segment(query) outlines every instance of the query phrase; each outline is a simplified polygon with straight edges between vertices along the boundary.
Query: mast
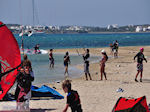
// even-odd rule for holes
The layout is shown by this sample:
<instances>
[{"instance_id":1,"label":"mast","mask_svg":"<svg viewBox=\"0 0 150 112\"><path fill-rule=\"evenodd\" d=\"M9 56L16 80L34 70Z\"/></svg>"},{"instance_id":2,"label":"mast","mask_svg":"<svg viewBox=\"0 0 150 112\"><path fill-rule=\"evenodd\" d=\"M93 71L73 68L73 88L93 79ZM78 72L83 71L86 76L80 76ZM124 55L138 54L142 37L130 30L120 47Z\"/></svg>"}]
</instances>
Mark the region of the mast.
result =
<instances>
[{"instance_id":1,"label":"mast","mask_svg":"<svg viewBox=\"0 0 150 112\"><path fill-rule=\"evenodd\" d=\"M21 41L21 49L23 52L23 56L24 54L24 42L23 37L24 33L23 30L23 26L21 26L21 34L22 32ZM22 11L21 1L19 1L19 4L20 8L19 6L20 12L20 24L23 23L22 14L21 10Z\"/></svg>"},{"instance_id":2,"label":"mast","mask_svg":"<svg viewBox=\"0 0 150 112\"><path fill-rule=\"evenodd\" d=\"M35 15L33 14L35 14L34 1L35 0L32 0L32 4L33 16L33 28L35 24L34 23L35 19Z\"/></svg>"}]
</instances>

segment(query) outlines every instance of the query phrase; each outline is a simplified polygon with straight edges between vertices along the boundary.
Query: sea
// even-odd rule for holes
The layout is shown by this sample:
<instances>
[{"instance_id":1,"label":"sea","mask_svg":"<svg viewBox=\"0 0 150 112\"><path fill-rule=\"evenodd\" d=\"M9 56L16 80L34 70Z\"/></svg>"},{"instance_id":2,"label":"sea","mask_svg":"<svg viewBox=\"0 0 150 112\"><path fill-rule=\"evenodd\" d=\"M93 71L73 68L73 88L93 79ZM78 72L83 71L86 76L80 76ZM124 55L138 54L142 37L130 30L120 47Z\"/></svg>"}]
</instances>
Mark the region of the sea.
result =
<instances>
[{"instance_id":1,"label":"sea","mask_svg":"<svg viewBox=\"0 0 150 112\"><path fill-rule=\"evenodd\" d=\"M35 34L29 37L25 36L23 37L24 45L25 48L34 49L35 44L40 44L40 49L48 50L49 49L57 49L86 48L88 48L109 47L109 44L114 42L116 39L119 43L119 46L143 46L150 45L150 33L108 33L104 34ZM35 84L52 83L58 81L60 81L64 79L64 69L63 60L64 54L55 54L55 52L54 51L55 65L54 69L50 69L49 64L49 59L48 54L31 54L27 57L31 60L34 73L35 77L35 81L32 83ZM72 78L77 78L84 74L83 70L77 68L77 65L83 65L83 61L82 57L77 54L72 54L71 56L70 54L71 64L69 67L69 77ZM90 59L90 63L97 62L99 61L101 57L99 56L91 56ZM20 46L21 46L22 38L17 35L19 34L14 34L15 37L19 45Z\"/></svg>"}]
</instances>

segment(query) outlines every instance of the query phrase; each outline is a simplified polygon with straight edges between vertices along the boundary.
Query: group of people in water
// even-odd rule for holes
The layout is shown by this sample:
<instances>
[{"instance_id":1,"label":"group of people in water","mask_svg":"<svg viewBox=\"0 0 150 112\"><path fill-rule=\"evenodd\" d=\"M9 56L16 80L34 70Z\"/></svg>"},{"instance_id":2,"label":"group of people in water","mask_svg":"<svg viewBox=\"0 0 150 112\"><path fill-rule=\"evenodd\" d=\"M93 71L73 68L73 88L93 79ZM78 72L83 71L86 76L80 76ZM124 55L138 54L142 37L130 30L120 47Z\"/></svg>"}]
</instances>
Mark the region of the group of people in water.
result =
<instances>
[{"instance_id":1,"label":"group of people in water","mask_svg":"<svg viewBox=\"0 0 150 112\"><path fill-rule=\"evenodd\" d=\"M88 80L88 76L91 81L92 79L92 78L90 74L89 68L90 64L89 59L90 61L90 50L88 49L84 49L84 53L83 54L79 54L78 50L77 52L79 56L82 56L84 63L84 71L86 80ZM107 80L106 74L105 71L105 64L108 59L108 57L105 50L104 49L102 51L101 50L102 58L100 62L101 69L100 70L101 76L101 80L103 80L103 74L106 80ZM69 64L71 64L69 53L70 52L66 52L65 56L64 57L64 63L65 71L64 73L65 79L69 76L68 67ZM54 60L53 53L53 49L50 49L49 52L49 62L50 62L49 64L50 68L54 68Z\"/></svg>"}]
</instances>

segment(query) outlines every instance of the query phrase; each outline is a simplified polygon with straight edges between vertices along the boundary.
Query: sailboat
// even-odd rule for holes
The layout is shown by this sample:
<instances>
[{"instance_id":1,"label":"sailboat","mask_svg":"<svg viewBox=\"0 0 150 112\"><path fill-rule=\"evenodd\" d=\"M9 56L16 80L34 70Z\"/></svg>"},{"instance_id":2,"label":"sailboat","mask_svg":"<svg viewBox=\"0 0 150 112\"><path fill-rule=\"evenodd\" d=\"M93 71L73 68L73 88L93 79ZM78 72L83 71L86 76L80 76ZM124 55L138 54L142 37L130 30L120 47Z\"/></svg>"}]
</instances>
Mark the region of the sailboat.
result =
<instances>
[{"instance_id":1,"label":"sailboat","mask_svg":"<svg viewBox=\"0 0 150 112\"><path fill-rule=\"evenodd\" d=\"M34 0L32 0L32 11L33 15L32 13L33 17L32 20L33 18L32 22L33 20L33 24L32 28L24 30L23 26L22 25L22 30L20 34L19 35L21 38L22 36L22 42L21 47L20 51L21 49L21 54L25 54L23 53L28 54L47 54L48 52L49 51L39 49L39 45L40 44L36 44L33 51L33 49L26 48L28 49L24 49L24 38L23 40L24 36L29 36L27 37L34 36L34 34L42 33L44 32L41 32L36 29L35 28L35 17L36 19L35 10L35 4ZM36 46L38 45L38 47ZM38 49L36 49L37 47Z\"/></svg>"}]
</instances>

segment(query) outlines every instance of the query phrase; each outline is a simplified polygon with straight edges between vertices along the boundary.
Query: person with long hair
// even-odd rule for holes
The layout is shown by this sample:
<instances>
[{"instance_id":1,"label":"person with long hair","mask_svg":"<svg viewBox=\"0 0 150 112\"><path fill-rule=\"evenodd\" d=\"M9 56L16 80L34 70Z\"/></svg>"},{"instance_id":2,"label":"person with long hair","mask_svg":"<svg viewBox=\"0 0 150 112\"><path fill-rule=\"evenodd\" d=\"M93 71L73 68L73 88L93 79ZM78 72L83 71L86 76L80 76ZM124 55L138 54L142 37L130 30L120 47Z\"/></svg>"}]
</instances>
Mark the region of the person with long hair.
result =
<instances>
[{"instance_id":1,"label":"person with long hair","mask_svg":"<svg viewBox=\"0 0 150 112\"><path fill-rule=\"evenodd\" d=\"M101 51L102 56L103 56L100 62L100 70L101 76L101 80L103 80L103 74L105 78L106 81L107 79L105 69L105 64L108 59L108 57L104 49Z\"/></svg>"}]
</instances>

